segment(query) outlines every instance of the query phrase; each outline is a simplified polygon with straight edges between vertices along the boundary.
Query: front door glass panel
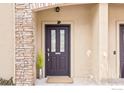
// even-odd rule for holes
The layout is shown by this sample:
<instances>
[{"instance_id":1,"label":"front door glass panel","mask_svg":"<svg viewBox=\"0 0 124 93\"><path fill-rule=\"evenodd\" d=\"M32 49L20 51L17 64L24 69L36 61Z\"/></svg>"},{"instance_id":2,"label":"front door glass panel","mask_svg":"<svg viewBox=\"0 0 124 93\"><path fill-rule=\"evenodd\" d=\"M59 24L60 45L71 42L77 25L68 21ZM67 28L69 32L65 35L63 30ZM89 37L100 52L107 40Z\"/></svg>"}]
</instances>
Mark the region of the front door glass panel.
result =
<instances>
[{"instance_id":1,"label":"front door glass panel","mask_svg":"<svg viewBox=\"0 0 124 93\"><path fill-rule=\"evenodd\" d=\"M60 30L60 52L64 52L65 50L65 30Z\"/></svg>"},{"instance_id":2,"label":"front door glass panel","mask_svg":"<svg viewBox=\"0 0 124 93\"><path fill-rule=\"evenodd\" d=\"M51 52L56 52L56 30L51 30Z\"/></svg>"}]
</instances>

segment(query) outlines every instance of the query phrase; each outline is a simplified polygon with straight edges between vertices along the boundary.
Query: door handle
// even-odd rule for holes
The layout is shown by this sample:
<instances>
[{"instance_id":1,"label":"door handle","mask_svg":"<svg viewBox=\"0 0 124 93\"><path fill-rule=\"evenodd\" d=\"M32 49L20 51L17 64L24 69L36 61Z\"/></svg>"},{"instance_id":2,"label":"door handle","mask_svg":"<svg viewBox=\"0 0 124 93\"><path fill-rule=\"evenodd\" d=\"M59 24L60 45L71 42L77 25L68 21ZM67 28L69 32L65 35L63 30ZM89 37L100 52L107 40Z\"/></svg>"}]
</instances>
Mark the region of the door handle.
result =
<instances>
[{"instance_id":1,"label":"door handle","mask_svg":"<svg viewBox=\"0 0 124 93\"><path fill-rule=\"evenodd\" d=\"M47 49L48 53L50 50L48 47Z\"/></svg>"},{"instance_id":2,"label":"door handle","mask_svg":"<svg viewBox=\"0 0 124 93\"><path fill-rule=\"evenodd\" d=\"M51 54L47 53L48 57L49 57L49 55Z\"/></svg>"},{"instance_id":3,"label":"door handle","mask_svg":"<svg viewBox=\"0 0 124 93\"><path fill-rule=\"evenodd\" d=\"M47 58L49 62L49 57L50 53L47 53L48 58Z\"/></svg>"},{"instance_id":4,"label":"door handle","mask_svg":"<svg viewBox=\"0 0 124 93\"><path fill-rule=\"evenodd\" d=\"M57 55L62 54L59 52L54 53Z\"/></svg>"}]
</instances>

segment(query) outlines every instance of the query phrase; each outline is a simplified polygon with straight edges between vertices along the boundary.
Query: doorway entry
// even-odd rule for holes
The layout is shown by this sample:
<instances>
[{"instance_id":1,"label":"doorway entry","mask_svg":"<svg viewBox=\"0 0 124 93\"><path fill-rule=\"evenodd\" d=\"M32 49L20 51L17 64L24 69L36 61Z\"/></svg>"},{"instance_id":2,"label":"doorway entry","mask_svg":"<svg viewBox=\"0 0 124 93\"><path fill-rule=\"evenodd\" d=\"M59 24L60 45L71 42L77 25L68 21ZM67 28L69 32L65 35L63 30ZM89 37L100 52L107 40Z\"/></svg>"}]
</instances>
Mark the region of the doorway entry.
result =
<instances>
[{"instance_id":1,"label":"doorway entry","mask_svg":"<svg viewBox=\"0 0 124 93\"><path fill-rule=\"evenodd\" d=\"M45 24L45 77L48 76L70 76L70 51L71 53L70 48L70 25L66 24L67 25L62 24L62 25L47 24L46 26Z\"/></svg>"},{"instance_id":2,"label":"doorway entry","mask_svg":"<svg viewBox=\"0 0 124 93\"><path fill-rule=\"evenodd\" d=\"M120 36L119 34L120 37L120 41L119 39L120 43L120 78L124 78L124 24L120 24L119 26L120 32Z\"/></svg>"}]
</instances>

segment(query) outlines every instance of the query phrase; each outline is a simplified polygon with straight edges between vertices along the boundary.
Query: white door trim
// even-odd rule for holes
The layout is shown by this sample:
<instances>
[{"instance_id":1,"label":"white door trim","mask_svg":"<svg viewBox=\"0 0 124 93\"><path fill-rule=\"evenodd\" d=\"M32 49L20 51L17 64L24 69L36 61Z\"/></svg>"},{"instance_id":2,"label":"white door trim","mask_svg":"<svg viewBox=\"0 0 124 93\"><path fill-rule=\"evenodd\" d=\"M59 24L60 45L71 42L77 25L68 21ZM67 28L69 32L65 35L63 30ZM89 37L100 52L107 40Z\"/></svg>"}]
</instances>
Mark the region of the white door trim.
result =
<instances>
[{"instance_id":1,"label":"white door trim","mask_svg":"<svg viewBox=\"0 0 124 93\"><path fill-rule=\"evenodd\" d=\"M70 37L71 41L69 42L71 42L70 46L71 50L70 59L70 77L73 77L74 75L74 30L73 32L74 28L74 22L72 21L62 21L62 24L70 24L71 25L70 28ZM41 32L42 36L41 34L42 42L41 40L42 46L41 45L42 49L42 50L45 55L45 52L45 25L48 24L55 24L58 22L56 21L43 21L41 22L42 26L42 30L41 28L42 31ZM43 69L43 76L45 79L45 66ZM46 61L44 60L44 63ZM45 60L45 57L44 55L44 57Z\"/></svg>"},{"instance_id":2,"label":"white door trim","mask_svg":"<svg viewBox=\"0 0 124 93\"><path fill-rule=\"evenodd\" d=\"M117 33L117 78L120 78L120 44L119 46L120 39L120 35L119 37L120 33L120 24L124 24L124 20L120 20L122 21L117 21L117 31L116 29Z\"/></svg>"}]
</instances>

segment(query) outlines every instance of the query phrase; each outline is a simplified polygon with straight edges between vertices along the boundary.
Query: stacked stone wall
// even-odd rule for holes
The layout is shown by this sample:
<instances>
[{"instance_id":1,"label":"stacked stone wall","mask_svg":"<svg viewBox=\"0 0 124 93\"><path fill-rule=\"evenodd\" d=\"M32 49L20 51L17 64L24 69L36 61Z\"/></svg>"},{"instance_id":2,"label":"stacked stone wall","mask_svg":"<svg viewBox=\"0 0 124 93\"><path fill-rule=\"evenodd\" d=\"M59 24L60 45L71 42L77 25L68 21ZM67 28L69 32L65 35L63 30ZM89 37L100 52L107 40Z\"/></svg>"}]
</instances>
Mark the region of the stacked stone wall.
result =
<instances>
[{"instance_id":1,"label":"stacked stone wall","mask_svg":"<svg viewBox=\"0 0 124 93\"><path fill-rule=\"evenodd\" d=\"M16 85L33 85L35 82L35 75L36 73L34 72L35 64L35 53L34 36L34 31L35 31L33 27L32 10L33 9L42 8L40 7L49 6L53 4L45 3L38 3L34 4L30 3L16 3L15 6L15 36L16 40L15 45L16 45L15 50L16 54L15 52L15 61L16 59L15 68L15 77Z\"/></svg>"}]
</instances>

